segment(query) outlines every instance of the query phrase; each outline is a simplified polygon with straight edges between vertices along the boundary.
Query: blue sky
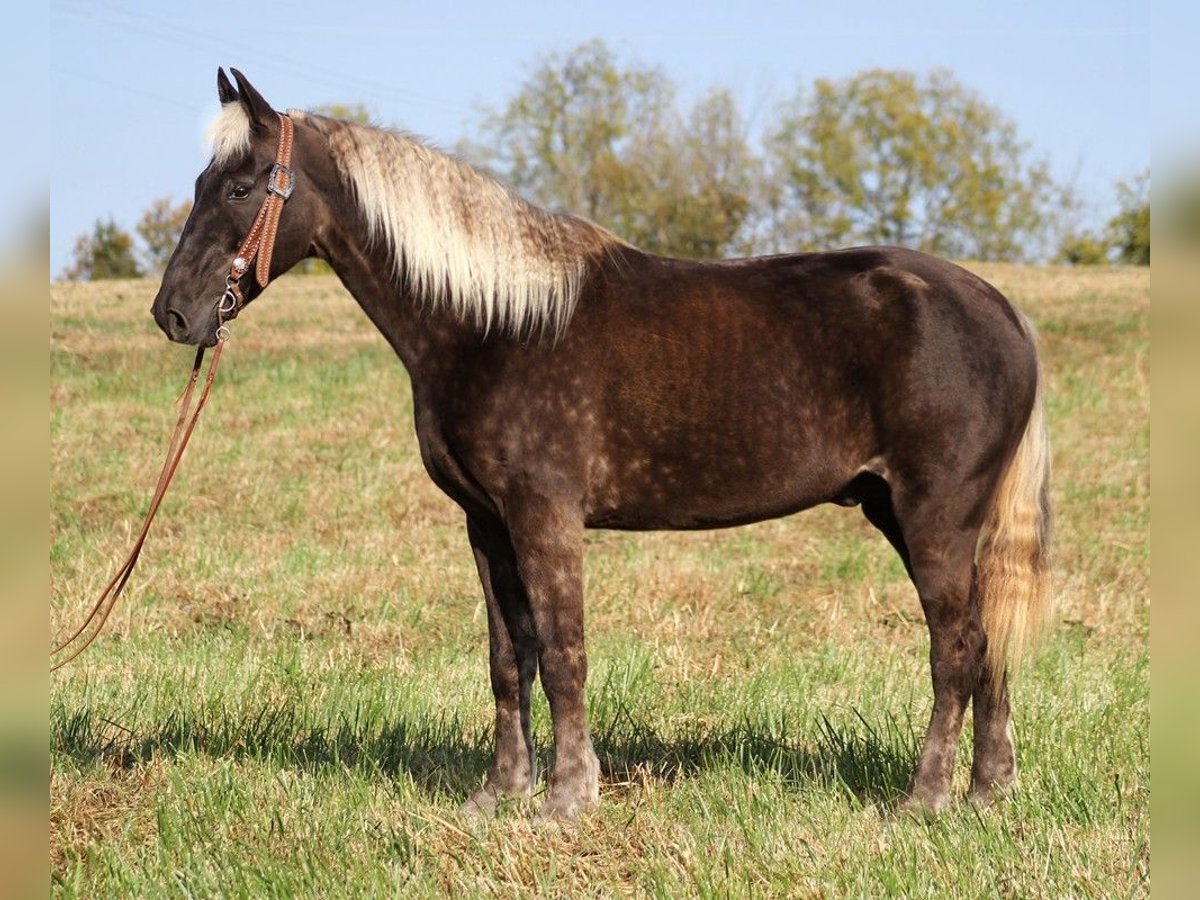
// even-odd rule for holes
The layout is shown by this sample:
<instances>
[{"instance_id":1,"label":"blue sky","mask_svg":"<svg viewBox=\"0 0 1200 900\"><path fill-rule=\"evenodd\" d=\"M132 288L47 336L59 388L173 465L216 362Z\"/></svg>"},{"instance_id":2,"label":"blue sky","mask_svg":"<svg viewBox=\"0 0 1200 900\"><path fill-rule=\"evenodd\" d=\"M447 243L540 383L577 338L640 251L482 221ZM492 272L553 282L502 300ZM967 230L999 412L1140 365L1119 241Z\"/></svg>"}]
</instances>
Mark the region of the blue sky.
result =
<instances>
[{"instance_id":1,"label":"blue sky","mask_svg":"<svg viewBox=\"0 0 1200 900\"><path fill-rule=\"evenodd\" d=\"M879 3L735 2L475 3L247 2L166 3L135 0L51 0L50 9L51 173L51 274L68 264L75 237L108 215L129 229L156 196L184 198L207 158L202 132L216 110L215 69L235 65L280 109L332 102L364 102L380 121L402 125L447 147L468 134L481 106L498 106L512 95L538 56L602 37L625 58L660 66L681 88L686 100L714 83L733 88L757 124L770 119L775 104L815 78L846 76L866 67L947 68L1014 119L1023 138L1102 215L1111 207L1113 183L1150 165L1152 107L1148 100L1152 47L1149 4L1108 2L1021 3L941 2ZM1172 42L1160 29L1154 49Z\"/></svg>"}]
</instances>

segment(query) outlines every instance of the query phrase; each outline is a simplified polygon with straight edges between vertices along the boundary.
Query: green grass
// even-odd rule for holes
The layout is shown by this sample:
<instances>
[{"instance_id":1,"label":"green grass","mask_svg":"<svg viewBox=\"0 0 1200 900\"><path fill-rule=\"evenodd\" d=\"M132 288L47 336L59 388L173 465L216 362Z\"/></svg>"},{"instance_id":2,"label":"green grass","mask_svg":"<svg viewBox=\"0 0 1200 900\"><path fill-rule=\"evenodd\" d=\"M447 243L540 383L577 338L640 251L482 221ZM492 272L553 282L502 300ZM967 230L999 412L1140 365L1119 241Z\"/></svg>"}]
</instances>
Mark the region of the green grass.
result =
<instances>
[{"instance_id":1,"label":"green grass","mask_svg":"<svg viewBox=\"0 0 1200 900\"><path fill-rule=\"evenodd\" d=\"M1055 459L1058 613L1043 648L1018 678L1014 702L1021 782L1000 806L982 811L961 802L930 824L895 816L930 709L926 632L915 597L892 553L855 511L824 509L731 532L639 535L588 533L586 573L590 661L589 712L603 771L601 808L572 830L532 833L529 820L538 800L506 803L495 822L471 826L454 809L482 779L491 750L485 619L459 511L428 482L416 453L407 380L398 362L333 280L284 279L237 324L214 395L126 596L97 645L51 681L51 867L56 896L757 896L1139 896L1149 893L1148 273L978 267L1035 318L1043 334ZM78 620L126 547L147 499L191 352L166 346L146 315L154 286L138 282L51 288L51 564L54 630ZM549 712L538 694L533 712L542 768L548 763ZM956 790L966 789L970 741L963 739Z\"/></svg>"}]
</instances>

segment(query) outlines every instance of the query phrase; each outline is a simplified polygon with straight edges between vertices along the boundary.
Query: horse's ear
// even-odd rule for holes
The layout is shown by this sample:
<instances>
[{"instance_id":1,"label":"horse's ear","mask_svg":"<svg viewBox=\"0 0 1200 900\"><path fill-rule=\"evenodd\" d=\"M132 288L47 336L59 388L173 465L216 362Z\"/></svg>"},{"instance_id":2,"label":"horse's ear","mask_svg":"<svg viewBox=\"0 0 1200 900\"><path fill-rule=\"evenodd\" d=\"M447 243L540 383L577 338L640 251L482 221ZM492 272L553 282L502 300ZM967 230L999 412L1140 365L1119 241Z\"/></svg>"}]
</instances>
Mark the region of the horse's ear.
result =
<instances>
[{"instance_id":1,"label":"horse's ear","mask_svg":"<svg viewBox=\"0 0 1200 900\"><path fill-rule=\"evenodd\" d=\"M238 94L223 69L219 67L217 75L217 82L219 102L223 105L238 101Z\"/></svg>"},{"instance_id":2,"label":"horse's ear","mask_svg":"<svg viewBox=\"0 0 1200 900\"><path fill-rule=\"evenodd\" d=\"M231 72L238 85L238 98L245 109L252 123L264 125L275 120L275 115L271 106L237 68L231 68Z\"/></svg>"}]
</instances>

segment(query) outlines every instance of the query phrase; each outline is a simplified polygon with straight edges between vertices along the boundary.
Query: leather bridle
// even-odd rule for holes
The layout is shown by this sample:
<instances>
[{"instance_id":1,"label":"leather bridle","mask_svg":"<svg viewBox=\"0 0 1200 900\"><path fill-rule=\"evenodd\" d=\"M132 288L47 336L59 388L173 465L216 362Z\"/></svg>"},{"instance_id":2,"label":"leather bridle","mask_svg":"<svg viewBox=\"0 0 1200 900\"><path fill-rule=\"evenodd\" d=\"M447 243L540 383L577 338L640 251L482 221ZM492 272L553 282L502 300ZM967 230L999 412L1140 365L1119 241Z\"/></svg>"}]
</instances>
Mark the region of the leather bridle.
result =
<instances>
[{"instance_id":1,"label":"leather bridle","mask_svg":"<svg viewBox=\"0 0 1200 900\"><path fill-rule=\"evenodd\" d=\"M256 261L255 276L260 287L265 288L269 280L270 266L282 208L294 191L295 179L290 165L293 140L293 125L289 115L279 114L280 131L275 162L268 176L266 196L250 229L235 255L225 279L225 290L217 307L219 327L236 316L246 303L238 282Z\"/></svg>"},{"instance_id":2,"label":"leather bridle","mask_svg":"<svg viewBox=\"0 0 1200 900\"><path fill-rule=\"evenodd\" d=\"M218 323L215 347L196 406L189 412L192 396L200 375L205 349L198 347L189 380L179 401L180 411L148 510L134 545L124 562L92 606L82 625L69 637L51 650L52 672L62 667L80 655L98 636L131 576L153 521L197 423L200 413L207 401L223 348L230 335L227 323L236 317L246 302L238 282L256 261L255 277L261 289L269 282L271 260L283 206L294 190L295 180L290 164L293 139L293 123L287 115L279 114L280 132L275 162L268 177L267 194L246 237L238 248L225 281L225 290L216 306ZM54 661L62 652L68 655Z\"/></svg>"}]
</instances>

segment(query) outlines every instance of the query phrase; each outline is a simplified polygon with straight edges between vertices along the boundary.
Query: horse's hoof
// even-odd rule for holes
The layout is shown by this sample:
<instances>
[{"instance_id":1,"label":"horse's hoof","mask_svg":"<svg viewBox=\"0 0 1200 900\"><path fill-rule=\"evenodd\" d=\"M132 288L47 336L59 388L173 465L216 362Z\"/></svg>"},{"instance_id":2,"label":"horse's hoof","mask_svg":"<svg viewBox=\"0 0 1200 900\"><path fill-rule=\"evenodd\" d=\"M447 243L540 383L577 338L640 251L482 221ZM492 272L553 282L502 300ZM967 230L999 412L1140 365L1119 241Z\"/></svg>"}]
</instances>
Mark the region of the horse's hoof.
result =
<instances>
[{"instance_id":1,"label":"horse's hoof","mask_svg":"<svg viewBox=\"0 0 1200 900\"><path fill-rule=\"evenodd\" d=\"M472 794L467 801L460 806L458 811L461 816L474 821L491 820L495 815L498 802L496 795L485 787Z\"/></svg>"},{"instance_id":2,"label":"horse's hoof","mask_svg":"<svg viewBox=\"0 0 1200 900\"><path fill-rule=\"evenodd\" d=\"M1013 781L1008 783L973 784L967 795L967 800L974 805L984 809L992 807L1001 802L1011 791L1013 787Z\"/></svg>"},{"instance_id":3,"label":"horse's hoof","mask_svg":"<svg viewBox=\"0 0 1200 900\"><path fill-rule=\"evenodd\" d=\"M575 823L581 814L597 807L600 798L599 785L600 765L594 752L589 748L585 757L583 774L572 778L553 779L546 799L533 821L534 830L542 829L553 823L567 825Z\"/></svg>"},{"instance_id":4,"label":"horse's hoof","mask_svg":"<svg viewBox=\"0 0 1200 900\"><path fill-rule=\"evenodd\" d=\"M928 798L916 795L911 795L902 801L897 808L896 813L898 817L925 823L931 823L948 805L948 795L944 795Z\"/></svg>"},{"instance_id":5,"label":"horse's hoof","mask_svg":"<svg viewBox=\"0 0 1200 900\"><path fill-rule=\"evenodd\" d=\"M981 811L985 811L990 809L995 806L999 798L996 793L989 788L977 789L972 788L967 794L966 799L968 804Z\"/></svg>"},{"instance_id":6,"label":"horse's hoof","mask_svg":"<svg viewBox=\"0 0 1200 900\"><path fill-rule=\"evenodd\" d=\"M580 809L577 804L573 803L569 805L552 803L550 799L545 801L537 815L533 817L533 829L537 832L552 832L557 829L573 826L580 820Z\"/></svg>"},{"instance_id":7,"label":"horse's hoof","mask_svg":"<svg viewBox=\"0 0 1200 900\"><path fill-rule=\"evenodd\" d=\"M597 803L589 798L584 800L570 799L565 799L560 796L551 795L543 804L534 818L532 824L534 830L541 831L557 826L568 826L577 823L581 815L595 808Z\"/></svg>"},{"instance_id":8,"label":"horse's hoof","mask_svg":"<svg viewBox=\"0 0 1200 900\"><path fill-rule=\"evenodd\" d=\"M555 817L544 815L540 809L531 822L531 827L534 832L543 834L561 831L566 823Z\"/></svg>"}]
</instances>

